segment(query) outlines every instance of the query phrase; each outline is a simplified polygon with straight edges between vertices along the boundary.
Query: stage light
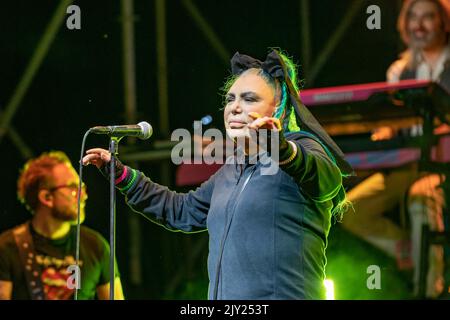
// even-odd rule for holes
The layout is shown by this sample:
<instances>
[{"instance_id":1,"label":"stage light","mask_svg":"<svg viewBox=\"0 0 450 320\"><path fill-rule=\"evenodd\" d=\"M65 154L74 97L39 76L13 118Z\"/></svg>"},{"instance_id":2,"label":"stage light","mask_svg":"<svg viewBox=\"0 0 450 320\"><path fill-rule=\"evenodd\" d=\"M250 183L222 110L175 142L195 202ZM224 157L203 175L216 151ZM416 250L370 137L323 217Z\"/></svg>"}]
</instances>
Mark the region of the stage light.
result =
<instances>
[{"instance_id":1,"label":"stage light","mask_svg":"<svg viewBox=\"0 0 450 320\"><path fill-rule=\"evenodd\" d=\"M324 281L324 285L326 290L326 300L335 300L334 286L334 282L333 281L329 279L325 279Z\"/></svg>"}]
</instances>

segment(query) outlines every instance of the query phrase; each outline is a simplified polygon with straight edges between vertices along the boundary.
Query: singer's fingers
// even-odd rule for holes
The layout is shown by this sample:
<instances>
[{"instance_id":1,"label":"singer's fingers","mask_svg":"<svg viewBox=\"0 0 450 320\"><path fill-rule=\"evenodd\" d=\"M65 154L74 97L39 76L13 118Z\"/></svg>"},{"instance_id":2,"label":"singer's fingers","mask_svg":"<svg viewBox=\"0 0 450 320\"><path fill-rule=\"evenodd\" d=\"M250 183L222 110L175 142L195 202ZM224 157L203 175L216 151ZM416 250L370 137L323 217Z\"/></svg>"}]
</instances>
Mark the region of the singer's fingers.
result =
<instances>
[{"instance_id":1,"label":"singer's fingers","mask_svg":"<svg viewBox=\"0 0 450 320\"><path fill-rule=\"evenodd\" d=\"M259 117L254 120L254 121L249 124L249 127L255 129L259 128L259 127L267 122L268 117Z\"/></svg>"},{"instance_id":2,"label":"singer's fingers","mask_svg":"<svg viewBox=\"0 0 450 320\"><path fill-rule=\"evenodd\" d=\"M101 166L104 162L109 163L111 159L111 156L108 150L100 148L94 148L86 151L86 156L83 157L83 164L85 165L89 164L90 161L98 167ZM93 162L96 161L98 162Z\"/></svg>"},{"instance_id":3,"label":"singer's fingers","mask_svg":"<svg viewBox=\"0 0 450 320\"><path fill-rule=\"evenodd\" d=\"M83 165L87 165L91 163L95 164L95 162L101 161L101 158L99 154L91 154L84 156L82 159L82 163Z\"/></svg>"},{"instance_id":4,"label":"singer's fingers","mask_svg":"<svg viewBox=\"0 0 450 320\"><path fill-rule=\"evenodd\" d=\"M273 119L273 123L274 123L278 131L282 130L281 129L281 123L279 119L277 118L270 118Z\"/></svg>"},{"instance_id":5,"label":"singer's fingers","mask_svg":"<svg viewBox=\"0 0 450 320\"><path fill-rule=\"evenodd\" d=\"M96 153L109 153L109 151L105 149L101 148L93 148L86 151L87 154Z\"/></svg>"},{"instance_id":6,"label":"singer's fingers","mask_svg":"<svg viewBox=\"0 0 450 320\"><path fill-rule=\"evenodd\" d=\"M84 160L96 160L94 159L100 160L101 158L101 154L99 153L92 153L94 154L89 154L84 156L83 159Z\"/></svg>"},{"instance_id":7,"label":"singer's fingers","mask_svg":"<svg viewBox=\"0 0 450 320\"><path fill-rule=\"evenodd\" d=\"M261 128L265 129L274 130L281 130L281 125L279 119L271 117L263 117L255 120L247 126L251 129L253 129L257 130Z\"/></svg>"},{"instance_id":8,"label":"singer's fingers","mask_svg":"<svg viewBox=\"0 0 450 320\"><path fill-rule=\"evenodd\" d=\"M259 113L255 112L249 112L248 114L251 118L256 119L261 118L261 115Z\"/></svg>"},{"instance_id":9,"label":"singer's fingers","mask_svg":"<svg viewBox=\"0 0 450 320\"><path fill-rule=\"evenodd\" d=\"M86 166L86 165L93 164L97 167L100 168L105 163L109 163L111 159L111 157L108 151L103 149L99 149L103 151L99 152L92 153L85 155L82 159L82 164Z\"/></svg>"},{"instance_id":10,"label":"singer's fingers","mask_svg":"<svg viewBox=\"0 0 450 320\"><path fill-rule=\"evenodd\" d=\"M267 126L264 126L268 129L275 130L275 129L279 131L281 128L280 120L276 118L272 117L266 117L257 120L264 120L264 123L259 126L262 126L263 124L267 124Z\"/></svg>"},{"instance_id":11,"label":"singer's fingers","mask_svg":"<svg viewBox=\"0 0 450 320\"><path fill-rule=\"evenodd\" d=\"M280 131L281 129L281 125L279 119L272 117L265 117L265 123L263 124L268 124L263 127L270 130L275 130ZM261 126L262 128L262 125Z\"/></svg>"}]
</instances>

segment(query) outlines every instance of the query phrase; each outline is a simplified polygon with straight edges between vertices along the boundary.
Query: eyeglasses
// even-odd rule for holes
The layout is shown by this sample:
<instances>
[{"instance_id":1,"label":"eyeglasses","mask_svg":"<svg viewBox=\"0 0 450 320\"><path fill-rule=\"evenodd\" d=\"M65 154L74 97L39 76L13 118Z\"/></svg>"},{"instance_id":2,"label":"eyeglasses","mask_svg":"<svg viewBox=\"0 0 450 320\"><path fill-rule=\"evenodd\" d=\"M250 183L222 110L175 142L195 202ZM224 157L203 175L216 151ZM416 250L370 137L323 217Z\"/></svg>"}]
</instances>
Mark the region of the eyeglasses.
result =
<instances>
[{"instance_id":1,"label":"eyeglasses","mask_svg":"<svg viewBox=\"0 0 450 320\"><path fill-rule=\"evenodd\" d=\"M71 183L73 184L70 184L55 186L54 187L47 189L51 192L53 192L59 189L66 188L71 189L71 194L73 197L77 197L78 193L78 189L79 185L77 184ZM86 191L87 189L85 184L83 181L82 186L82 193L85 193L86 195Z\"/></svg>"}]
</instances>

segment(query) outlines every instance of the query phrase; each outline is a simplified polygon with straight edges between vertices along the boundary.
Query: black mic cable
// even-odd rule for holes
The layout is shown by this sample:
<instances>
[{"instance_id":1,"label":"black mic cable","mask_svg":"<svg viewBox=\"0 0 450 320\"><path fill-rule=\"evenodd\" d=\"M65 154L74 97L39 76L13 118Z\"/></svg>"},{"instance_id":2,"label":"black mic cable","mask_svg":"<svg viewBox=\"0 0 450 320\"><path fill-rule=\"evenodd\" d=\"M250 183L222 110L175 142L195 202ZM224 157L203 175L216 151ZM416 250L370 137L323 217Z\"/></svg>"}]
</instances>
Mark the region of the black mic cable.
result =
<instances>
[{"instance_id":1,"label":"black mic cable","mask_svg":"<svg viewBox=\"0 0 450 320\"><path fill-rule=\"evenodd\" d=\"M81 202L82 182L83 165L82 162L83 157L85 148L85 144L87 137L91 132L93 128L89 128L84 135L82 142L80 158L79 165L79 184L78 188L77 219L77 224L76 247L76 267L75 274L76 278L75 279L76 283L74 300L78 300L78 290L81 284L81 276L79 266L79 262L80 240L80 230L81 226L80 211Z\"/></svg>"}]
</instances>

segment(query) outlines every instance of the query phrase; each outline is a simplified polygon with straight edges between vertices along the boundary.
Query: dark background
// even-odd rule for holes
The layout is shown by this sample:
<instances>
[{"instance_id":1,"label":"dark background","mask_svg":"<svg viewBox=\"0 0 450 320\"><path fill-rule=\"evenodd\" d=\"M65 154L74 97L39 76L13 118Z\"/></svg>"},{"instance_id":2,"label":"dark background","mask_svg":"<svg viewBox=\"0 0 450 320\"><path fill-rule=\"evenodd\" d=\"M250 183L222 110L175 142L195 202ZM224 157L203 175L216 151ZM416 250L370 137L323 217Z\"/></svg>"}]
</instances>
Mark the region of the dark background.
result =
<instances>
[{"instance_id":1,"label":"dark background","mask_svg":"<svg viewBox=\"0 0 450 320\"><path fill-rule=\"evenodd\" d=\"M83 133L94 125L123 124L125 120L122 62L122 35L120 1L74 1L81 9L81 30L68 30L64 21L59 31L12 121L13 126L36 156L47 150L64 150L77 168ZM402 48L396 28L396 21L401 1L386 0L366 1L313 83L308 80L308 66L302 69L300 9L300 1L272 1L264 0L218 1L194 0L193 2L221 40L231 56L236 51L264 59L269 47L279 47L288 52L300 67L300 76L306 88L384 81L386 68L395 60ZM137 219L141 246L138 259L131 261L129 209L125 205L122 197L118 195L117 212L117 257L127 298L140 299L205 299L207 291L206 259L207 255L207 233L187 235L169 232L141 218ZM170 128L192 128L192 122L207 114L213 115L213 125L222 128L221 98L218 91L229 72L229 65L220 58L181 3L166 0L166 17ZM403 278L395 269L395 263L372 248L347 234L336 225L331 230L328 252L328 275L335 279L336 297L342 299L407 298L409 289ZM57 5L56 1L16 1L2 1L0 8L1 44L0 111L5 109ZM154 130L152 139L137 143L141 148L151 150L153 142L164 138L159 131L155 29L155 1L135 0L135 47L138 120L151 122ZM0 143L2 176L0 190L0 232L25 221L30 216L17 200L15 186L19 171L25 160L6 135ZM352 0L321 0L310 2L312 64L332 34L347 16ZM84 170L84 180L88 186L89 197L85 224L99 231L108 239L108 184L93 167ZM380 264L384 273L382 290L371 291L366 288L366 267L371 264ZM366 7L376 3L381 9L381 30L368 30L366 26ZM159 162L140 161L139 168L156 181L161 178ZM108 139L104 136L90 136L86 147L98 146L108 148ZM143 270L139 281L132 282L130 263L136 263ZM186 191L174 185L175 167L171 165L171 189Z\"/></svg>"}]
</instances>

